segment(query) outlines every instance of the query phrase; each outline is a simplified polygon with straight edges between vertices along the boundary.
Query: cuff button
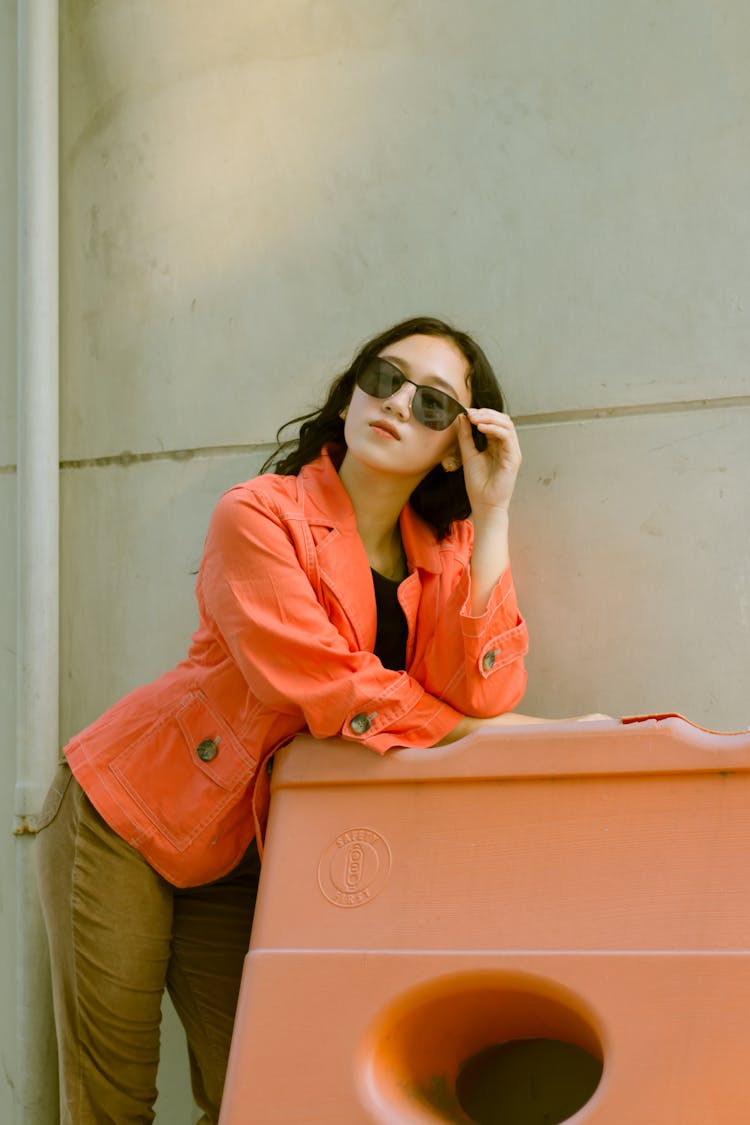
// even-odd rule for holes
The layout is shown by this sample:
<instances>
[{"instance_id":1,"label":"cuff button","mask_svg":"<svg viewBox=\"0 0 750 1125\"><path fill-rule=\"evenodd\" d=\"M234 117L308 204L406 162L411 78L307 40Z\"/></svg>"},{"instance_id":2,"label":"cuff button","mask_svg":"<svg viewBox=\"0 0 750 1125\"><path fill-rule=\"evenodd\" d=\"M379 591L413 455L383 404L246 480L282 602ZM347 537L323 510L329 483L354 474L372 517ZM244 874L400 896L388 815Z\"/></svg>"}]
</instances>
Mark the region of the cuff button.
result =
<instances>
[{"instance_id":1,"label":"cuff button","mask_svg":"<svg viewBox=\"0 0 750 1125\"><path fill-rule=\"evenodd\" d=\"M487 672L491 670L494 665L496 657L495 651L491 650L484 654L482 661L482 669Z\"/></svg>"},{"instance_id":2,"label":"cuff button","mask_svg":"<svg viewBox=\"0 0 750 1125\"><path fill-rule=\"evenodd\" d=\"M371 728L371 720L369 716L364 713L359 713L352 718L350 725L353 732L359 735L364 734Z\"/></svg>"}]
</instances>

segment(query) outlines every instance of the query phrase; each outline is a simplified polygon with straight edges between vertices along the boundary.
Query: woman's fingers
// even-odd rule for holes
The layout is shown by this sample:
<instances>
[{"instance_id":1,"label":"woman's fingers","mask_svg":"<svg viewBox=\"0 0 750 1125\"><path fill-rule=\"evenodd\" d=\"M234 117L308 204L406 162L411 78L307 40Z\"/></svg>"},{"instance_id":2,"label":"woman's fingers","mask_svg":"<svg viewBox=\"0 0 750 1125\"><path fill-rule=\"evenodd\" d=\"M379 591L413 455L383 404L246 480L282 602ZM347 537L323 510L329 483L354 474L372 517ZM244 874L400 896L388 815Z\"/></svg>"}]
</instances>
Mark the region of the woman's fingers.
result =
<instances>
[{"instance_id":1,"label":"woman's fingers","mask_svg":"<svg viewBox=\"0 0 750 1125\"><path fill-rule=\"evenodd\" d=\"M469 422L474 426L486 437L499 443L512 455L520 461L521 452L516 429L510 417L495 411L484 409L471 409L468 414Z\"/></svg>"}]
</instances>

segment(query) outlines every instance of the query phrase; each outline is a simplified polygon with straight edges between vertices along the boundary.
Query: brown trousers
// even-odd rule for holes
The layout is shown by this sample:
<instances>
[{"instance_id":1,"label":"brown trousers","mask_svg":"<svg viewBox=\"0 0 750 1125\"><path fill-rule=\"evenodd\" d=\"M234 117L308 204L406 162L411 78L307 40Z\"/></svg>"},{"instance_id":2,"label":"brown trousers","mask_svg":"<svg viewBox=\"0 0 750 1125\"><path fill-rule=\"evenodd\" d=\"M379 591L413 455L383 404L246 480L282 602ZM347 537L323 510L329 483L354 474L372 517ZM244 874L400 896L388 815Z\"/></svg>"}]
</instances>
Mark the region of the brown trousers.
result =
<instances>
[{"instance_id":1,"label":"brown trousers","mask_svg":"<svg viewBox=\"0 0 750 1125\"><path fill-rule=\"evenodd\" d=\"M154 1120L162 995L166 986L186 1032L194 1099L203 1112L202 1125L217 1124L244 956L248 949L260 864L254 844L234 872L213 883L189 889L175 888L105 824L64 763L57 772L40 819L36 845L40 894L49 939L60 1070L61 1125L143 1125Z\"/></svg>"}]
</instances>

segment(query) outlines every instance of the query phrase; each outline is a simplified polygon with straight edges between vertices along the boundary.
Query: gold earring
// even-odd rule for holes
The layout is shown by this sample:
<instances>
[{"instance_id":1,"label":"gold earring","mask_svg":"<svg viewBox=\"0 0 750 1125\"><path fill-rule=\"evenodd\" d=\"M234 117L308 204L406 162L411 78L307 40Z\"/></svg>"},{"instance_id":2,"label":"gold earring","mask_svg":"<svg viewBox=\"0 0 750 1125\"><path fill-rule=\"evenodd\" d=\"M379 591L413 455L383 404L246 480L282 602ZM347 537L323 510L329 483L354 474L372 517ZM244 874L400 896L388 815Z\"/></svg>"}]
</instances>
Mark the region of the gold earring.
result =
<instances>
[{"instance_id":1,"label":"gold earring","mask_svg":"<svg viewBox=\"0 0 750 1125\"><path fill-rule=\"evenodd\" d=\"M348 411L348 406L346 406L339 412L339 416L342 421L345 421Z\"/></svg>"},{"instance_id":2,"label":"gold earring","mask_svg":"<svg viewBox=\"0 0 750 1125\"><path fill-rule=\"evenodd\" d=\"M453 472L458 470L462 464L461 458L457 455L450 455L442 462L442 466L446 472Z\"/></svg>"}]
</instances>

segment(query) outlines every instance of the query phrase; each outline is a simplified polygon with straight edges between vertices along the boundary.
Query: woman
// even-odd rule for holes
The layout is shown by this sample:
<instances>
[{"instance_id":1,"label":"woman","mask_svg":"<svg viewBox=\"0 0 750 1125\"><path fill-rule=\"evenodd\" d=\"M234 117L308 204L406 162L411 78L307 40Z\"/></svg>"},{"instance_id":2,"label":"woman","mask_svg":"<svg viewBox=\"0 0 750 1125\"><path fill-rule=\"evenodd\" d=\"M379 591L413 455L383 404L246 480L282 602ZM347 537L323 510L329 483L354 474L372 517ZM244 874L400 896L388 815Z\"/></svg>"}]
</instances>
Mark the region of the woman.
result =
<instances>
[{"instance_id":1,"label":"woman","mask_svg":"<svg viewBox=\"0 0 750 1125\"><path fill-rule=\"evenodd\" d=\"M167 986L187 1034L194 1095L207 1123L217 1121L243 959L248 946L269 788L267 764L275 751L306 726L318 738L339 736L383 753L391 747L429 747L454 741L484 724L535 721L509 713L524 693L527 632L518 611L508 560L508 511L522 455L491 366L473 339L432 318L405 321L367 343L333 385L322 409L302 420L299 439L281 446L271 460L276 470L227 491L212 516L197 582L199 622L186 660L158 680L131 693L69 743L40 820L38 851L41 895L49 934L60 1061L62 1122L152 1122L162 992Z\"/></svg>"}]
</instances>

